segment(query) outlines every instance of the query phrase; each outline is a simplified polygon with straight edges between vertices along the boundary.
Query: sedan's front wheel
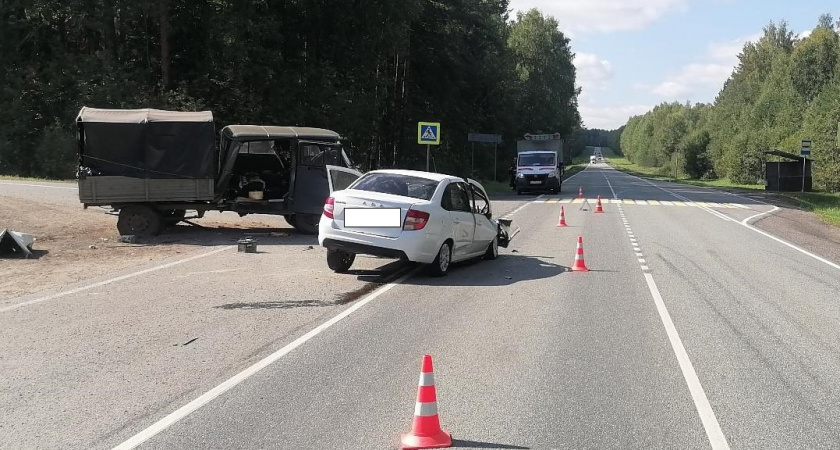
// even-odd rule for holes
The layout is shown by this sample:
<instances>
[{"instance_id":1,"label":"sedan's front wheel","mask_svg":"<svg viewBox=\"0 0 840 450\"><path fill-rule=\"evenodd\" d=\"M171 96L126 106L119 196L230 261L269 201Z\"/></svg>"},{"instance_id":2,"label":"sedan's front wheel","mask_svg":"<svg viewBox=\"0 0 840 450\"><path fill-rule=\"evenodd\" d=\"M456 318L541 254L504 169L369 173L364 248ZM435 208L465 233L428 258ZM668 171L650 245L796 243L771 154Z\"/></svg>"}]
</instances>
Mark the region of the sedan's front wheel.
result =
<instances>
[{"instance_id":1,"label":"sedan's front wheel","mask_svg":"<svg viewBox=\"0 0 840 450\"><path fill-rule=\"evenodd\" d=\"M488 247L486 252L484 258L488 260L494 260L498 258L498 236L493 239L493 240Z\"/></svg>"},{"instance_id":2,"label":"sedan's front wheel","mask_svg":"<svg viewBox=\"0 0 840 450\"><path fill-rule=\"evenodd\" d=\"M430 266L429 269L430 274L434 276L443 276L447 274L451 261L452 248L450 243L446 240L441 246L437 256Z\"/></svg>"}]
</instances>

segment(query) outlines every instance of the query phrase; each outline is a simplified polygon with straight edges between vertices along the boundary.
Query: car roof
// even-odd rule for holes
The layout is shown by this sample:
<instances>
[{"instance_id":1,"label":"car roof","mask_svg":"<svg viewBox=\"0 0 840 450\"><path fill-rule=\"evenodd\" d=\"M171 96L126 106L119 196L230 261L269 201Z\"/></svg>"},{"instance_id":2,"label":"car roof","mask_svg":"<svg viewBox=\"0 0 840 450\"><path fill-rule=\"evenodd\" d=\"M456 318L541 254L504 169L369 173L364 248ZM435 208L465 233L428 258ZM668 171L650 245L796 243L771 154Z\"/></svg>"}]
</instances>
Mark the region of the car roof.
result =
<instances>
[{"instance_id":1,"label":"car roof","mask_svg":"<svg viewBox=\"0 0 840 450\"><path fill-rule=\"evenodd\" d=\"M77 122L102 123L143 124L150 122L213 122L213 116L211 111L197 111L193 112L185 111L173 111L148 108L140 109L107 109L86 107L82 107L77 116Z\"/></svg>"},{"instance_id":2,"label":"car roof","mask_svg":"<svg viewBox=\"0 0 840 450\"><path fill-rule=\"evenodd\" d=\"M229 125L223 128L222 132L225 137L235 140L261 138L266 138L270 139L277 138L325 139L334 140L342 138L337 132L327 129L308 127L284 126L237 125Z\"/></svg>"},{"instance_id":3,"label":"car roof","mask_svg":"<svg viewBox=\"0 0 840 450\"><path fill-rule=\"evenodd\" d=\"M388 174L393 174L426 178L435 181L440 182L440 181L453 179L460 180L461 178L455 176L431 172L420 171L400 169L380 169L378 170L370 171L369 174L381 173Z\"/></svg>"}]
</instances>

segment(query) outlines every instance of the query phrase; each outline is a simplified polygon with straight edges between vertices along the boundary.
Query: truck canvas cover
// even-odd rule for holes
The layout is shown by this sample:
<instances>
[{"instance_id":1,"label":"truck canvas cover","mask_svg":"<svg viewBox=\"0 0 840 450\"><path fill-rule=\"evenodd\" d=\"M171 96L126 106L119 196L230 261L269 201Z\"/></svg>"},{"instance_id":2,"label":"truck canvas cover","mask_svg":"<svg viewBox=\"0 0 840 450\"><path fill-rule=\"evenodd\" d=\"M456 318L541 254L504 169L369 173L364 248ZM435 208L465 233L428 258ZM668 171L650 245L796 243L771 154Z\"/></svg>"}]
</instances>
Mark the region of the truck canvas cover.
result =
<instances>
[{"instance_id":1,"label":"truck canvas cover","mask_svg":"<svg viewBox=\"0 0 840 450\"><path fill-rule=\"evenodd\" d=\"M216 174L215 132L212 111L186 112L146 109L116 110L83 107L77 117L80 167L90 170L87 174L97 175L160 179L186 178L197 179L214 179Z\"/></svg>"}]
</instances>

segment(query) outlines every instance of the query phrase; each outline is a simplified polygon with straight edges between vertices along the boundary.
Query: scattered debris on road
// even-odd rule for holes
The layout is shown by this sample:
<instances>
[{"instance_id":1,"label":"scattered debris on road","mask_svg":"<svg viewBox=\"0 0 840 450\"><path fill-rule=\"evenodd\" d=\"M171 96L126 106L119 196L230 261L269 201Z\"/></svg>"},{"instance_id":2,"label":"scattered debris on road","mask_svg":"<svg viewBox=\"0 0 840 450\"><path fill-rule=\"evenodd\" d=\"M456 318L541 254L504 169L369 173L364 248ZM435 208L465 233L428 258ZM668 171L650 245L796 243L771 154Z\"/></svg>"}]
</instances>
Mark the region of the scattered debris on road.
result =
<instances>
[{"instance_id":1,"label":"scattered debris on road","mask_svg":"<svg viewBox=\"0 0 840 450\"><path fill-rule=\"evenodd\" d=\"M18 256L22 255L26 258L32 257L32 246L36 239L31 235L25 233L13 231L4 228L0 233L0 255L13 255Z\"/></svg>"},{"instance_id":2,"label":"scattered debris on road","mask_svg":"<svg viewBox=\"0 0 840 450\"><path fill-rule=\"evenodd\" d=\"M246 238L238 240L238 251L248 253L257 253L257 245L255 240L251 237L246 237Z\"/></svg>"}]
</instances>

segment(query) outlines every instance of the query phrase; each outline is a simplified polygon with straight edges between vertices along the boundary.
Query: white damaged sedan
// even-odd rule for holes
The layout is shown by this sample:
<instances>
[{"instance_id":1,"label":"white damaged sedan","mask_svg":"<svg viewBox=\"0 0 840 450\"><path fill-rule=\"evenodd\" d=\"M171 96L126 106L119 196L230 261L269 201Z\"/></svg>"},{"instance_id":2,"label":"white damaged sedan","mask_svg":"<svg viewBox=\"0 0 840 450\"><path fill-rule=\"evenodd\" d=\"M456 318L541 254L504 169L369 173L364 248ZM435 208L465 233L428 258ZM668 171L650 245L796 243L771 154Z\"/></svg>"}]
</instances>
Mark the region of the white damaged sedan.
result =
<instances>
[{"instance_id":1,"label":"white damaged sedan","mask_svg":"<svg viewBox=\"0 0 840 450\"><path fill-rule=\"evenodd\" d=\"M441 276L448 272L450 264L482 256L487 259L497 259L499 246L506 248L510 240L509 228L511 220L493 218L489 198L482 185L474 180L436 173L406 170L376 170L365 174L343 190L333 192L326 201L319 225L318 245L327 248L327 267L336 272L346 272L352 265L357 253L405 260L429 265L430 274Z\"/></svg>"}]
</instances>

